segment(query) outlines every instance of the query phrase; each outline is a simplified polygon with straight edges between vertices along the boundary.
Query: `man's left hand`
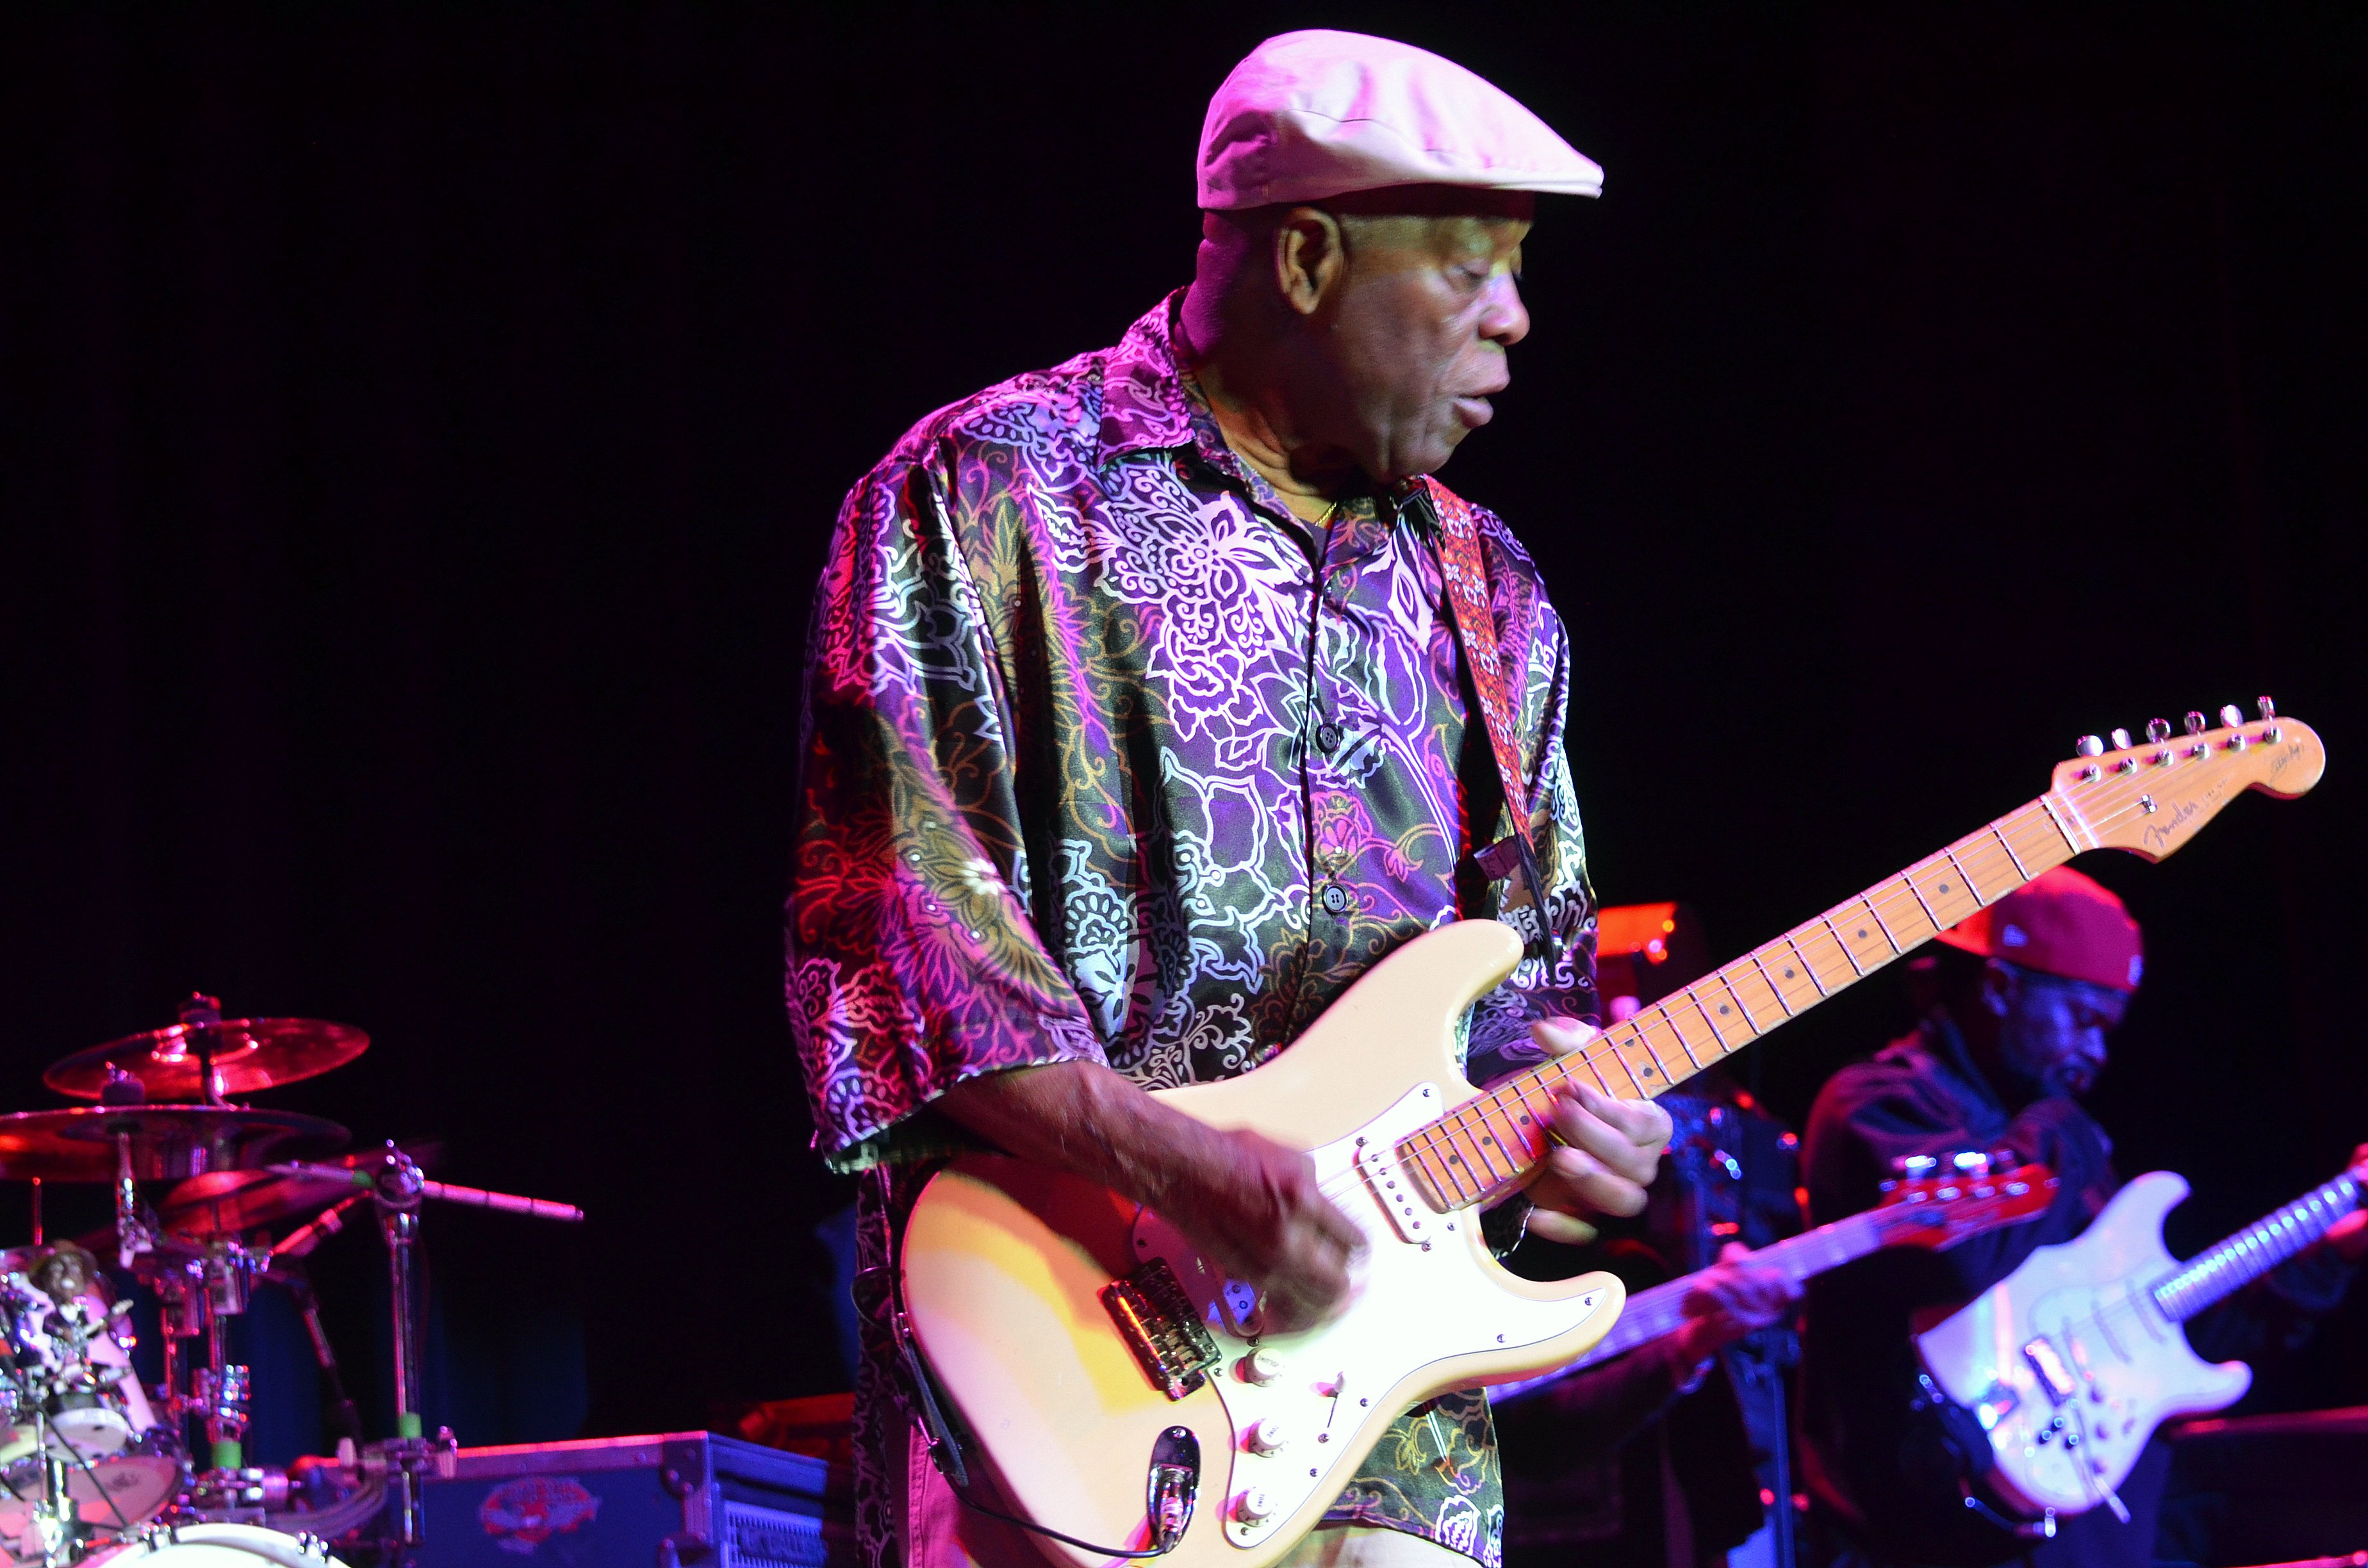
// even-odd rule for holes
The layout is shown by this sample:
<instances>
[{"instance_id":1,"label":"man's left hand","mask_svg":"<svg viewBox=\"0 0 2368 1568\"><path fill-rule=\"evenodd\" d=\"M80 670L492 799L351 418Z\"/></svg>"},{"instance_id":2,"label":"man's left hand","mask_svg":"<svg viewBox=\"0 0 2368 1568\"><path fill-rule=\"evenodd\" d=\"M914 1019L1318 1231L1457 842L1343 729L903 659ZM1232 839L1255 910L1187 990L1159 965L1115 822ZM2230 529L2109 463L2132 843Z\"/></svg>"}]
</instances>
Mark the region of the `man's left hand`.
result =
<instances>
[{"instance_id":1,"label":"man's left hand","mask_svg":"<svg viewBox=\"0 0 2368 1568\"><path fill-rule=\"evenodd\" d=\"M1631 1216L1640 1212L1673 1128L1668 1114L1651 1100L1622 1101L1572 1079L1559 1088L1550 1124L1556 1142L1525 1191L1536 1208L1529 1221L1530 1233L1550 1241L1577 1244L1592 1240L1598 1233L1583 1215ZM1532 1037L1551 1056L1563 1057L1581 1051L1600 1038L1600 1031L1574 1019L1542 1019L1531 1027Z\"/></svg>"},{"instance_id":2,"label":"man's left hand","mask_svg":"<svg viewBox=\"0 0 2368 1568\"><path fill-rule=\"evenodd\" d=\"M2357 1266L2368 1258L2368 1209L2356 1209L2328 1232L2324 1241L2348 1264ZM2355 1173L2368 1167L2368 1144L2363 1144L2354 1151L2350 1166Z\"/></svg>"}]
</instances>

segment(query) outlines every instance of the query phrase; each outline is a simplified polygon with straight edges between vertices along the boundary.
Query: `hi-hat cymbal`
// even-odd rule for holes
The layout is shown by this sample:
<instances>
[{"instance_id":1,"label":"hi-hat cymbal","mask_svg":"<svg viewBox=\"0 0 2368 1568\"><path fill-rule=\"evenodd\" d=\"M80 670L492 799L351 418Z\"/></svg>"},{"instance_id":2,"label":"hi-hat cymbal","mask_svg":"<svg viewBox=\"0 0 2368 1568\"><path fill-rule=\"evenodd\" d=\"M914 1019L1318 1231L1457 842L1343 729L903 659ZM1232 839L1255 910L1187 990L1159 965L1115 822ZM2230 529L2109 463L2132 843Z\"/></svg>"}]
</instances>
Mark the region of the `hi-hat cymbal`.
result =
<instances>
[{"instance_id":1,"label":"hi-hat cymbal","mask_svg":"<svg viewBox=\"0 0 2368 1568\"><path fill-rule=\"evenodd\" d=\"M139 1180L179 1180L213 1171L252 1169L301 1148L333 1150L350 1141L346 1129L324 1119L275 1110L188 1105L142 1105L121 1107L81 1107L0 1116L0 1178L75 1182L108 1182L118 1176L117 1138L128 1138L132 1176Z\"/></svg>"},{"instance_id":2,"label":"hi-hat cymbal","mask_svg":"<svg viewBox=\"0 0 2368 1568\"><path fill-rule=\"evenodd\" d=\"M214 1171L182 1181L158 1206L158 1219L165 1231L197 1239L236 1236L312 1213L363 1190L347 1182L284 1175L258 1169ZM425 1170L440 1162L441 1143L432 1140L404 1140L399 1146ZM319 1162L350 1170L384 1159L381 1149Z\"/></svg>"},{"instance_id":3,"label":"hi-hat cymbal","mask_svg":"<svg viewBox=\"0 0 2368 1568\"><path fill-rule=\"evenodd\" d=\"M370 1037L361 1029L343 1024L302 1018L225 1019L213 1028L213 1065L218 1083L211 1096L202 1080L189 1025L182 1024L131 1036L72 1054L54 1064L44 1074L45 1085L68 1096L97 1101L105 1088L110 1065L140 1081L151 1103L198 1104L217 1096L237 1096L313 1077L354 1060L367 1049Z\"/></svg>"}]
</instances>

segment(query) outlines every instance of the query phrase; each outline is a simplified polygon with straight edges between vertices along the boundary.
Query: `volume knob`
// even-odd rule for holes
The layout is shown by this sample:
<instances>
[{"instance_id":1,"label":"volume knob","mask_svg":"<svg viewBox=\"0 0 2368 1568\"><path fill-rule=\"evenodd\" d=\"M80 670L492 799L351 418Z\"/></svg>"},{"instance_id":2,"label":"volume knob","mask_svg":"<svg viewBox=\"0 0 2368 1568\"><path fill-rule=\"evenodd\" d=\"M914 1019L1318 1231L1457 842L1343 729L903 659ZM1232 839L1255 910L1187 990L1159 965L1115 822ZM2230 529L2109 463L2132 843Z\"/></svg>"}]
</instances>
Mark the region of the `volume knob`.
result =
<instances>
[{"instance_id":1,"label":"volume knob","mask_svg":"<svg viewBox=\"0 0 2368 1568\"><path fill-rule=\"evenodd\" d=\"M1242 1357L1237 1364L1240 1375L1245 1381L1260 1386L1270 1384L1281 1374L1282 1359L1271 1350L1256 1349Z\"/></svg>"}]
</instances>

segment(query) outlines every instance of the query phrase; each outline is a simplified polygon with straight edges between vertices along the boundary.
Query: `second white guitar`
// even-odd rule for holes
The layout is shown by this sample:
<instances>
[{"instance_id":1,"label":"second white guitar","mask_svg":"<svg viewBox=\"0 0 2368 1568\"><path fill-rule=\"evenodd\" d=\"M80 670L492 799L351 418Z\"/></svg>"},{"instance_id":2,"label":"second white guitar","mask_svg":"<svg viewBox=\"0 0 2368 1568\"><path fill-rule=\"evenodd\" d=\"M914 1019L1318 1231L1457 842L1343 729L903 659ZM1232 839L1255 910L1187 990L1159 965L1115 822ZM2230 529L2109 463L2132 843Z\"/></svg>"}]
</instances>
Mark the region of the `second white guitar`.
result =
<instances>
[{"instance_id":1,"label":"second white guitar","mask_svg":"<svg viewBox=\"0 0 2368 1568\"><path fill-rule=\"evenodd\" d=\"M2182 1325L2187 1320L2310 1245L2362 1204L2368 1166L2354 1168L2182 1264L2170 1257L2161 1239L2162 1219L2189 1194L2186 1181L2166 1171L2142 1176L2123 1187L2078 1239L2037 1249L2011 1275L1917 1339L1919 1355L1938 1389L1974 1415L1989 1438L1995 1467L1982 1482L1996 1502L2033 1520L2106 1506L2126 1519L2117 1494L2159 1423L2172 1416L2223 1408L2245 1394L2251 1372L2242 1362L2207 1364L2190 1348Z\"/></svg>"}]
</instances>

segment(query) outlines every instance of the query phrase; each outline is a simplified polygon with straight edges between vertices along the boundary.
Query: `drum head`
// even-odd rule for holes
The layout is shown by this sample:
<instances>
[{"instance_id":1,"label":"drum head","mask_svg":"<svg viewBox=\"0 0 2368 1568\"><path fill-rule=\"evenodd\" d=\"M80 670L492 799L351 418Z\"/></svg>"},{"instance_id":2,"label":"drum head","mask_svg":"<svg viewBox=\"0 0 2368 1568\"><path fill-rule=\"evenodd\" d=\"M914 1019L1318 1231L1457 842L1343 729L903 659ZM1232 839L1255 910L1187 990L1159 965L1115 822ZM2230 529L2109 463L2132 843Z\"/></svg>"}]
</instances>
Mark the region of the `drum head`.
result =
<instances>
[{"instance_id":1,"label":"drum head","mask_svg":"<svg viewBox=\"0 0 2368 1568\"><path fill-rule=\"evenodd\" d=\"M132 1542L112 1547L82 1560L85 1564L108 1563L112 1568L347 1568L321 1544L250 1525L222 1523L181 1526L169 1540Z\"/></svg>"},{"instance_id":2,"label":"drum head","mask_svg":"<svg viewBox=\"0 0 2368 1568\"><path fill-rule=\"evenodd\" d=\"M183 1483L182 1467L176 1457L144 1444L93 1461L87 1474L77 1468L67 1474L66 1491L75 1503L77 1518L97 1528L115 1530L133 1528L150 1519L174 1500Z\"/></svg>"}]
</instances>

